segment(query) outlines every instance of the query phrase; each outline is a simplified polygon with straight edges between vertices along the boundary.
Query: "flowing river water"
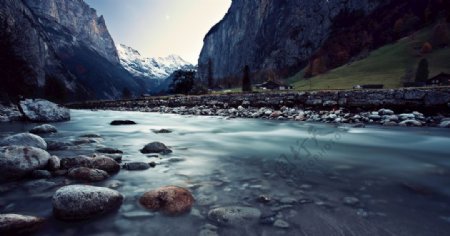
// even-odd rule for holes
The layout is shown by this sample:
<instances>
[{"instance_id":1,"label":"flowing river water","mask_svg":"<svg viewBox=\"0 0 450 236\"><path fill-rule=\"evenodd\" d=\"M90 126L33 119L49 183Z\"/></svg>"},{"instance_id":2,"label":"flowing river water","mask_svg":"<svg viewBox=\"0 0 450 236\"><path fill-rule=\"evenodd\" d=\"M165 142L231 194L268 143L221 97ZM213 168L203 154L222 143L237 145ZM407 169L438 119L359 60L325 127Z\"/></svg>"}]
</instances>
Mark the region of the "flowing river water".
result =
<instances>
[{"instance_id":1,"label":"flowing river water","mask_svg":"<svg viewBox=\"0 0 450 236\"><path fill-rule=\"evenodd\" d=\"M450 130L433 128L386 128L378 126L362 128L307 123L270 121L251 119L228 119L217 117L186 116L152 113L72 110L72 121L53 124L59 129L57 134L42 136L47 140L70 142L85 134L99 134L102 138L93 143L80 145L63 151L51 152L62 158L79 154L92 154L96 148L107 146L124 151L122 163L134 161L155 161L158 165L154 168L141 171L122 170L107 180L92 185L113 187L126 197L119 211L87 221L65 222L53 218L51 200L53 193L61 186L74 183L61 177L42 181L24 181L12 186L0 188L0 213L14 213L46 217L48 221L36 235L210 235L214 232L221 235L447 235L450 231ZM187 187L193 194L196 201L190 213L175 217L147 211L139 205L138 199L145 191L168 185ZM246 206L259 209L262 213L261 219L236 226L221 226L208 219L208 212L212 209L225 206ZM156 157L149 157L138 152L144 145L154 141L163 142L173 150L172 154ZM26 132L37 124L21 123L0 124L0 137L20 132ZM118 119L131 119L139 124L129 126L110 126L110 121ZM172 130L169 134L155 134L152 130L162 128ZM261 195L271 199L268 203L259 201Z\"/></svg>"}]
</instances>

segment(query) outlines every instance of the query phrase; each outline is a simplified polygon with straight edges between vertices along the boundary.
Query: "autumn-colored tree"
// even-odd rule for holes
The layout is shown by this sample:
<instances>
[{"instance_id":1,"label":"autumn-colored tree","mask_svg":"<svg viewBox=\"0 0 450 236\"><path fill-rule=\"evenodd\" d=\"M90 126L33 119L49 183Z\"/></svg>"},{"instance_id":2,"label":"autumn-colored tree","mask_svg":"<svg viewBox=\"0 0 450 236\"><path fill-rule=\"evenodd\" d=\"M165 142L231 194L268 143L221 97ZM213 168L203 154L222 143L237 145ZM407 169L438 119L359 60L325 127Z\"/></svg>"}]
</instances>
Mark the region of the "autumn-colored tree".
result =
<instances>
[{"instance_id":1,"label":"autumn-colored tree","mask_svg":"<svg viewBox=\"0 0 450 236\"><path fill-rule=\"evenodd\" d=\"M422 53L420 54L427 54L431 53L433 48L431 44L432 43L426 42L425 42L422 47L420 52Z\"/></svg>"},{"instance_id":2,"label":"autumn-colored tree","mask_svg":"<svg viewBox=\"0 0 450 236\"><path fill-rule=\"evenodd\" d=\"M312 71L311 71L313 76L315 76L324 73L326 70L326 65L324 59L322 57L318 57L314 59L312 63Z\"/></svg>"},{"instance_id":3,"label":"autumn-colored tree","mask_svg":"<svg viewBox=\"0 0 450 236\"><path fill-rule=\"evenodd\" d=\"M405 21L401 18L397 20L394 25L394 29L395 33L400 34L403 32L404 22Z\"/></svg>"}]
</instances>

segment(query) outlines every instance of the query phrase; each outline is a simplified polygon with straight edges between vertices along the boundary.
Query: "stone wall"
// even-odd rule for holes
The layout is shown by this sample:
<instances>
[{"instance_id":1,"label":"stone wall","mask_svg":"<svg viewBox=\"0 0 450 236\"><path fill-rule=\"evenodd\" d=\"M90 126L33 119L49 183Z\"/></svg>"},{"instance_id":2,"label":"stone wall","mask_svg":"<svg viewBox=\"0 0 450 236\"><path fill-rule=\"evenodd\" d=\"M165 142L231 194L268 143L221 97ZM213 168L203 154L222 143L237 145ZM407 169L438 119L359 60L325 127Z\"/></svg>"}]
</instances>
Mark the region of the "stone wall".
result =
<instances>
[{"instance_id":1,"label":"stone wall","mask_svg":"<svg viewBox=\"0 0 450 236\"><path fill-rule=\"evenodd\" d=\"M378 90L357 90L335 91L298 92L272 93L231 94L221 95L183 96L151 97L143 99L115 101L93 101L74 104L69 104L69 107L77 109L115 109L120 107L133 108L145 107L150 108L163 106L170 107L177 107L214 106L220 108L226 108L242 106L245 107L264 107L277 109L284 106L289 107L312 109L331 109L340 107L348 109L377 109L386 108L395 109L399 111L406 110L411 110L425 112L442 113L446 114L450 113L450 87L442 87L440 88L421 88Z\"/></svg>"}]
</instances>

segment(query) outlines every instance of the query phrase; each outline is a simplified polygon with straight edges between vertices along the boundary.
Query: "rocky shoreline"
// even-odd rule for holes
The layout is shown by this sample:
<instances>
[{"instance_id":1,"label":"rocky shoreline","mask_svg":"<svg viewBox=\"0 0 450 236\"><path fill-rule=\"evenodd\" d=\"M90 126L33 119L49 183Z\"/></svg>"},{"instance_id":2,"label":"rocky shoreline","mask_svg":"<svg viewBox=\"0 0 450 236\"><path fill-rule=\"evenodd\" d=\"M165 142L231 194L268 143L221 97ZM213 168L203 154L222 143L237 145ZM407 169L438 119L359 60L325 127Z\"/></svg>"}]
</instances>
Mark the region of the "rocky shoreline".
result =
<instances>
[{"instance_id":1,"label":"rocky shoreline","mask_svg":"<svg viewBox=\"0 0 450 236\"><path fill-rule=\"evenodd\" d=\"M306 92L237 94L223 95L152 97L144 99L113 101L98 101L70 104L69 107L76 109L96 109L123 111L157 112L184 115L194 115L217 116L232 118L254 118L276 120L290 120L297 121L352 124L361 127L367 124L374 124L388 126L413 126L450 127L450 88L416 88L412 89L382 90L323 91L319 92Z\"/></svg>"}]
</instances>

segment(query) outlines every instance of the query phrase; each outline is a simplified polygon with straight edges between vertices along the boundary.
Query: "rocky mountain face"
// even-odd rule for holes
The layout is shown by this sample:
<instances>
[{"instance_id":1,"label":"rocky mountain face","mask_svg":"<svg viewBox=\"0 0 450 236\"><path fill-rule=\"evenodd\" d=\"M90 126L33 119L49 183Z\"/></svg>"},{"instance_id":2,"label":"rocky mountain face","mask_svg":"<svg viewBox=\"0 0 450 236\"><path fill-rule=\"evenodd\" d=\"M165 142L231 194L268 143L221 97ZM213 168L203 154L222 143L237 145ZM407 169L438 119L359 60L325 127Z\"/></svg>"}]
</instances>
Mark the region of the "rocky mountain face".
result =
<instances>
[{"instance_id":1,"label":"rocky mountain face","mask_svg":"<svg viewBox=\"0 0 450 236\"><path fill-rule=\"evenodd\" d=\"M150 58L142 56L138 51L128 46L122 44L118 44L117 48L120 60L120 62L124 68L130 72L133 76L145 79L152 80L157 80L156 82L163 80L170 76L174 71L179 70L192 70L196 68L194 66L177 55L170 55L166 57Z\"/></svg>"},{"instance_id":2,"label":"rocky mountain face","mask_svg":"<svg viewBox=\"0 0 450 236\"><path fill-rule=\"evenodd\" d=\"M322 61L316 60L318 64L326 64L334 67L347 62L365 50L369 50L392 41L402 35L393 33L395 21L401 18L418 18L415 23L408 22L413 27L426 20L424 13L431 2L445 4L446 1L432 0L325 0L310 1L304 0L282 0L278 1L260 0L233 0L231 7L223 19L211 29L204 39L204 44L198 63L199 75L205 82L212 73L214 79L230 84L239 84L242 69L245 65L249 65L255 78L262 81L270 77L287 77L297 72L318 58L324 56Z\"/></svg>"},{"instance_id":3,"label":"rocky mountain face","mask_svg":"<svg viewBox=\"0 0 450 236\"><path fill-rule=\"evenodd\" d=\"M114 42L106 26L103 16L98 17L95 9L91 8L82 0L24 0L25 3L40 20L53 21L68 30L73 37L73 40L82 42L88 45L103 57L114 63L118 63L119 61ZM64 42L62 41L58 47L63 47L65 43L74 43L72 42Z\"/></svg>"},{"instance_id":4,"label":"rocky mountain face","mask_svg":"<svg viewBox=\"0 0 450 236\"><path fill-rule=\"evenodd\" d=\"M125 88L137 95L145 91L144 82L135 78L121 66L115 45L107 29L103 17L98 17L95 10L91 8L81 0L4 0L0 6L1 42L0 50L7 52L0 55L0 60L10 65L11 70L2 69L0 80L8 87L14 87L24 80L30 88L30 92L25 92L18 88L17 94L28 96L48 97L60 93L60 100L77 100L120 97Z\"/></svg>"}]
</instances>

